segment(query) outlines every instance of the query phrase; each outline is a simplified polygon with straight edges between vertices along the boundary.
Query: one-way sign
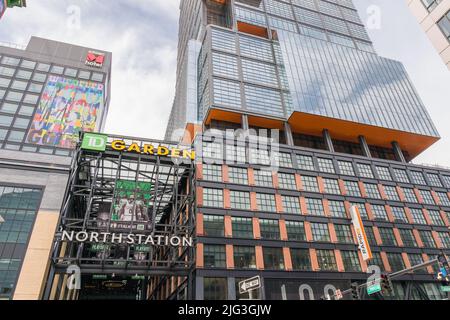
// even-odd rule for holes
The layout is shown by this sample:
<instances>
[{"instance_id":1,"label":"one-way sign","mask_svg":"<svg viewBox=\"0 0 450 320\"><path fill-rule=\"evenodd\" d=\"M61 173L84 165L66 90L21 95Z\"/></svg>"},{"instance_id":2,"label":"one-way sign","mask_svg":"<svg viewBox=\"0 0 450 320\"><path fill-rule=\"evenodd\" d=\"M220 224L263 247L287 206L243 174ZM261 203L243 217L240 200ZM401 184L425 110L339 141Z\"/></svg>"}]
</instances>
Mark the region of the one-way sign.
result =
<instances>
[{"instance_id":1,"label":"one-way sign","mask_svg":"<svg viewBox=\"0 0 450 320\"><path fill-rule=\"evenodd\" d=\"M244 294L257 289L261 288L261 281L260 276L255 276L257 277L252 278L239 282L239 290L240 294Z\"/></svg>"}]
</instances>

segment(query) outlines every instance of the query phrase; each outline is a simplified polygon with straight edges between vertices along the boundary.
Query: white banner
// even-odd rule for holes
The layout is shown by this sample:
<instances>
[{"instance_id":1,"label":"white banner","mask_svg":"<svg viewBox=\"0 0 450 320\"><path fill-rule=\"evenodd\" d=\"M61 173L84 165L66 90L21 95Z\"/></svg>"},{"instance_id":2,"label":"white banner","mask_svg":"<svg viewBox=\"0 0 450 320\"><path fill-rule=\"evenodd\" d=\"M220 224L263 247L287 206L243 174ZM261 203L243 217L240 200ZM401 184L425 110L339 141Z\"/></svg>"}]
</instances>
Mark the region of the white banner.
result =
<instances>
[{"instance_id":1,"label":"white banner","mask_svg":"<svg viewBox=\"0 0 450 320\"><path fill-rule=\"evenodd\" d=\"M366 261L372 259L373 257L372 253L363 224L359 210L357 206L352 206L351 209L351 215L353 224L356 234L360 251L361 251L364 261Z\"/></svg>"}]
</instances>

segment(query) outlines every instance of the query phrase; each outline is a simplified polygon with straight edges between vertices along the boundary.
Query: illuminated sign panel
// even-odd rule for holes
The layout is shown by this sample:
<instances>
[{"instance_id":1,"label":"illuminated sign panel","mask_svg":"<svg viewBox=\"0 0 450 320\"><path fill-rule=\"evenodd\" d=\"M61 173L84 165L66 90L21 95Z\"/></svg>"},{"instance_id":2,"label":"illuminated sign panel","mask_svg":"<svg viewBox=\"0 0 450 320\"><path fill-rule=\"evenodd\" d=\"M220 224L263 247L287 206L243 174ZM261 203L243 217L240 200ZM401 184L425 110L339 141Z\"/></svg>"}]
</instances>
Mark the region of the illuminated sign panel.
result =
<instances>
[{"instance_id":1,"label":"illuminated sign panel","mask_svg":"<svg viewBox=\"0 0 450 320\"><path fill-rule=\"evenodd\" d=\"M102 68L104 64L105 60L105 54L92 51L89 51L86 57L85 65L86 63L86 65L91 67Z\"/></svg>"},{"instance_id":2,"label":"illuminated sign panel","mask_svg":"<svg viewBox=\"0 0 450 320\"><path fill-rule=\"evenodd\" d=\"M110 145L110 150L131 153L144 154L177 158L183 158L191 160L195 160L195 152L196 151L163 146L161 145L157 146L150 144L131 143L127 144L124 140L113 140ZM92 151L104 152L108 149L107 142L108 137L105 135L93 133L85 133L82 142L81 149Z\"/></svg>"},{"instance_id":3,"label":"illuminated sign panel","mask_svg":"<svg viewBox=\"0 0 450 320\"><path fill-rule=\"evenodd\" d=\"M53 146L70 149L75 148L81 131L92 132L96 130L96 126L104 107L104 88L103 84L64 78L65 77L50 76L43 92L42 96L26 139L28 143Z\"/></svg>"}]
</instances>

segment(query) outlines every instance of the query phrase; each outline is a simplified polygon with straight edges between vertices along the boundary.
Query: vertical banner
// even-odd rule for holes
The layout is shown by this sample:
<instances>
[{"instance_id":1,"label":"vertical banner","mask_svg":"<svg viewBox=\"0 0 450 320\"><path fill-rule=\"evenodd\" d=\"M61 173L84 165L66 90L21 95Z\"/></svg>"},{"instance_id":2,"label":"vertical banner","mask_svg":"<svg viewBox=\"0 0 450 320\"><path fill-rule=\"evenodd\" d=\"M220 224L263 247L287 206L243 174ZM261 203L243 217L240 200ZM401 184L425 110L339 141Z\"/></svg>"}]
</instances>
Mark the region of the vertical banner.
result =
<instances>
[{"instance_id":1,"label":"vertical banner","mask_svg":"<svg viewBox=\"0 0 450 320\"><path fill-rule=\"evenodd\" d=\"M358 242L359 249L362 254L364 261L365 261L369 260L373 258L372 252L370 247L361 217L359 210L357 206L352 206L351 208L351 212L352 222L354 227Z\"/></svg>"},{"instance_id":2,"label":"vertical banner","mask_svg":"<svg viewBox=\"0 0 450 320\"><path fill-rule=\"evenodd\" d=\"M95 131L98 119L100 119L104 104L104 88L103 84L86 81L74 80L56 76L50 76L44 90L34 118L27 136L27 142L35 144L54 146L62 148L74 148L78 140L79 131L91 132Z\"/></svg>"}]
</instances>

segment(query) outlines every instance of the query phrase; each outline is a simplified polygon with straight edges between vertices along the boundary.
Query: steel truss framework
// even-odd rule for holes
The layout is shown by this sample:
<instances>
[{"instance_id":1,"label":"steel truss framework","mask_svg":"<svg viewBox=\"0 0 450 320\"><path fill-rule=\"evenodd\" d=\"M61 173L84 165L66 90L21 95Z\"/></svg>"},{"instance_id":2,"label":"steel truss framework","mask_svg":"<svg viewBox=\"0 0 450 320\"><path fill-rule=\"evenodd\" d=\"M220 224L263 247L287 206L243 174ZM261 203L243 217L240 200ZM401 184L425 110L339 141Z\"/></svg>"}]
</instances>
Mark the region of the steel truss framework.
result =
<instances>
[{"instance_id":1,"label":"steel truss framework","mask_svg":"<svg viewBox=\"0 0 450 320\"><path fill-rule=\"evenodd\" d=\"M156 237L161 236L195 239L195 220L194 163L179 163L168 157L115 151L110 148L112 141L120 139L129 144L136 143L142 147L144 144L180 148L176 145L154 140L145 141L109 135L107 151L103 152L84 151L79 144L72 163L68 185L65 195L58 227L54 240L51 258L51 265L43 299L70 299L77 296L77 292L71 293L65 292L68 266L73 265L80 267L82 275L95 275L104 274L127 277L137 275L144 278L146 297L154 300L161 288L160 281L174 280L178 289L173 295L179 298L191 298L193 293L193 272L195 261L195 246L151 245L142 245L122 243L106 243L82 242L62 240L62 232L112 233L122 234L125 239L130 234ZM141 200L139 213L147 212L145 221L127 220L126 224L118 225L113 217L122 204L120 201L128 201ZM127 190L127 196L118 188L123 181L133 186L133 190ZM131 208L137 208L136 201ZM144 190L142 186L149 187Z\"/></svg>"}]
</instances>

